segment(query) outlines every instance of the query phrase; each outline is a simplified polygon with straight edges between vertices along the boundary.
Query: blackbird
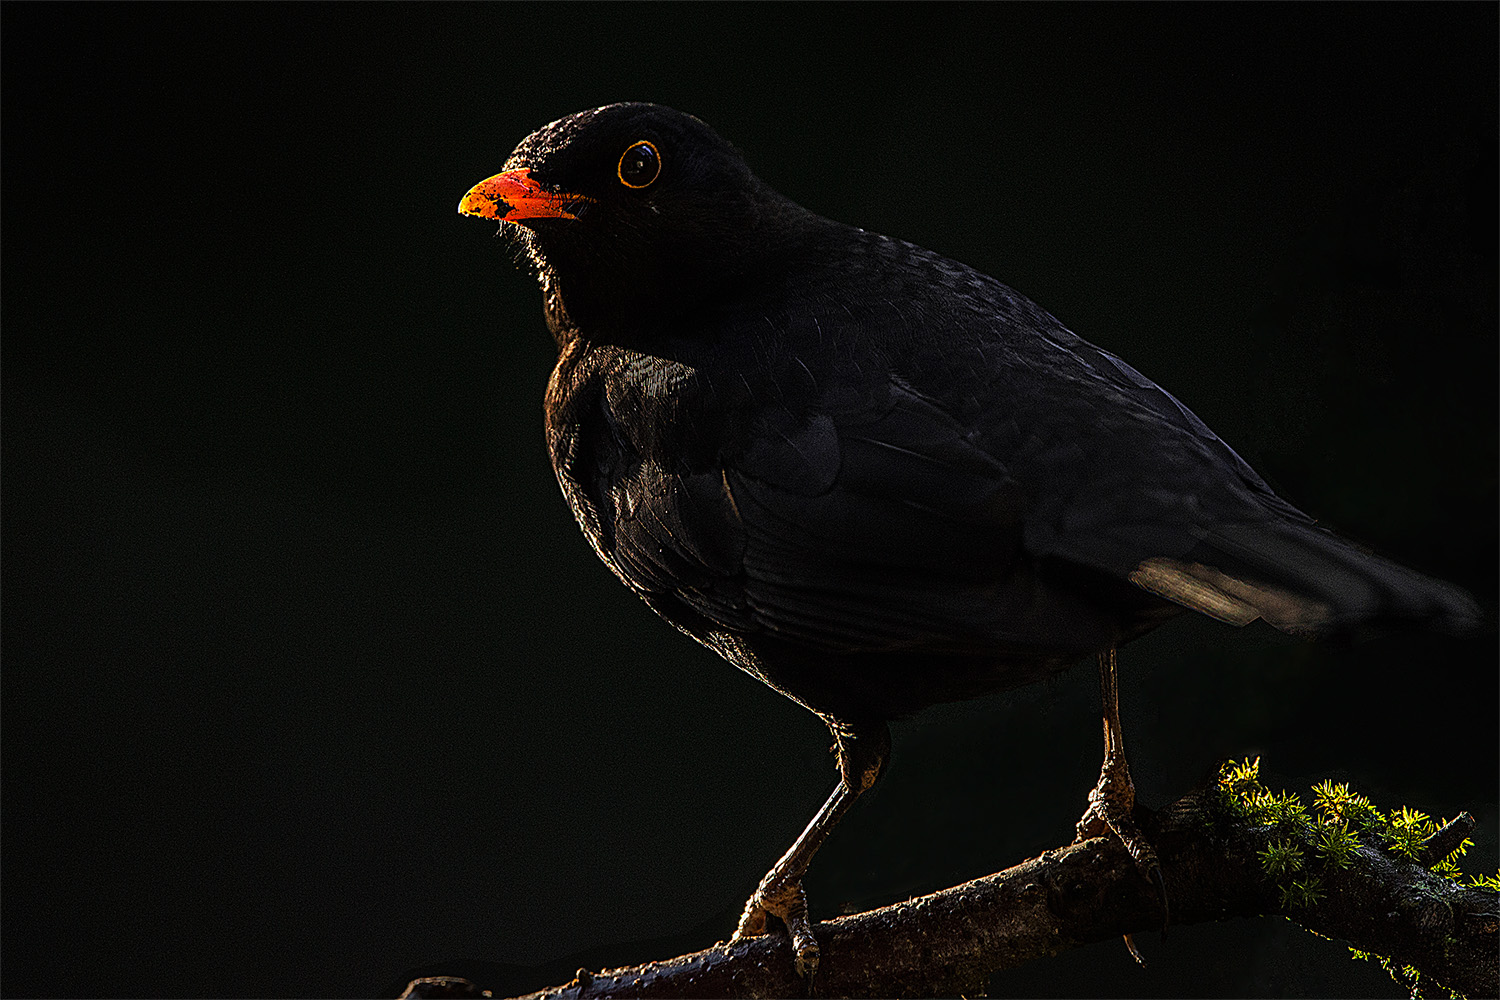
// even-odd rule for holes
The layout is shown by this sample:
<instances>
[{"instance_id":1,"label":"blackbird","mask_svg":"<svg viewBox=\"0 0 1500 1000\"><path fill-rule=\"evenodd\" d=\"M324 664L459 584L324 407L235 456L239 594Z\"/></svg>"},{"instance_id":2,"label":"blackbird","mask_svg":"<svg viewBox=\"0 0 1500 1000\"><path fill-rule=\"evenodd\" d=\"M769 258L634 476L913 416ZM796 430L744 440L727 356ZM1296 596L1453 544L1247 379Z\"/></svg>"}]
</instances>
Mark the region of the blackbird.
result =
<instances>
[{"instance_id":1,"label":"blackbird","mask_svg":"<svg viewBox=\"0 0 1500 1000\"><path fill-rule=\"evenodd\" d=\"M877 781L890 749L888 721L934 705L1037 682L1087 656L1098 657L1104 705L1105 761L1078 831L1079 838L1115 831L1167 904L1160 865L1130 818L1135 795L1124 756L1116 696L1115 649L1187 608L1237 626L1259 619L1290 633L1311 635L1402 623L1462 632L1479 614L1468 595L1341 540L1284 500L1182 403L1118 358L1086 341L1000 281L920 247L810 213L757 178L733 146L696 118L655 104L619 103L567 116L524 138L499 173L469 190L458 211L503 223L535 271L559 357L545 394L546 441L561 489L589 544L613 573L670 624L823 718L835 737L839 786L749 899L735 936L764 933L768 914L786 923L799 974L811 974L819 958L801 883L813 854L855 799Z\"/></svg>"}]
</instances>

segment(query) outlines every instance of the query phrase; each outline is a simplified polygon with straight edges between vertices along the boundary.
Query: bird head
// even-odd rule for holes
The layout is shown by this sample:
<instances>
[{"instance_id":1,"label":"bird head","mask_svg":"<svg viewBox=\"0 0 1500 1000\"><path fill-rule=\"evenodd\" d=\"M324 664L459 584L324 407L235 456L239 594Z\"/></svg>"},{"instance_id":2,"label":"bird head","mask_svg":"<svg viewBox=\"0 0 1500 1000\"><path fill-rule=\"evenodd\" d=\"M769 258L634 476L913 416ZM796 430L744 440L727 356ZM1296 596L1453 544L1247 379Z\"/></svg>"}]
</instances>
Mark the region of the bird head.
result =
<instances>
[{"instance_id":1,"label":"bird head","mask_svg":"<svg viewBox=\"0 0 1500 1000\"><path fill-rule=\"evenodd\" d=\"M697 118L658 105L626 102L580 112L551 123L522 140L499 173L471 187L457 207L461 214L496 220L525 248L549 300L555 295L562 300L566 320L592 335L644 328L658 324L762 264L775 251L788 219L807 214L756 179L738 151Z\"/></svg>"}]
</instances>

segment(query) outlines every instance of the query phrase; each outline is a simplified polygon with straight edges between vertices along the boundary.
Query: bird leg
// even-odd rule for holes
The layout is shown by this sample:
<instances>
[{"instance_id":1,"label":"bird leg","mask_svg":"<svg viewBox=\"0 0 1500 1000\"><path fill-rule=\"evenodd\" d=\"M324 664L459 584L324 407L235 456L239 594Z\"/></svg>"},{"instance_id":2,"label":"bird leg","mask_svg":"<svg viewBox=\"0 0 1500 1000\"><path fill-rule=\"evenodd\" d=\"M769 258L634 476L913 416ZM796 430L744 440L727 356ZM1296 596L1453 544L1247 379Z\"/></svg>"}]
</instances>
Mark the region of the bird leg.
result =
<instances>
[{"instance_id":1,"label":"bird leg","mask_svg":"<svg viewBox=\"0 0 1500 1000\"><path fill-rule=\"evenodd\" d=\"M1098 655L1102 701L1105 753L1098 784L1088 795L1088 808L1077 826L1077 842L1113 831L1141 870L1155 885L1164 913L1163 934L1168 914L1166 890L1160 865L1153 847L1140 832L1133 818L1135 792L1124 750L1118 702L1118 684L1115 648ZM1126 942L1137 962L1142 960L1130 937L1126 934Z\"/></svg>"},{"instance_id":2,"label":"bird leg","mask_svg":"<svg viewBox=\"0 0 1500 1000\"><path fill-rule=\"evenodd\" d=\"M794 951L796 974L806 977L815 973L821 952L812 931L802 879L818 849L858 796L872 787L880 775L889 752L890 734L884 723L859 727L825 718L834 734L841 781L794 843L764 877L746 905L732 940L765 934L768 915L777 917L786 925Z\"/></svg>"}]
</instances>

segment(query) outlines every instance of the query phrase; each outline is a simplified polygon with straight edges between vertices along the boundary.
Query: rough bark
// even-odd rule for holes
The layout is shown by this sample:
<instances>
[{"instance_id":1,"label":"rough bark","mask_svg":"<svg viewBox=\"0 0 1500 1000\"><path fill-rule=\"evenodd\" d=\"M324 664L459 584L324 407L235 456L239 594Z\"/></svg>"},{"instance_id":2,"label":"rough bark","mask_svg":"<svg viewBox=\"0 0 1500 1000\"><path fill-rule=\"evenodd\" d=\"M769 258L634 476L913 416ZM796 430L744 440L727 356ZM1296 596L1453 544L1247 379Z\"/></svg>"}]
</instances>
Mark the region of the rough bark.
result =
<instances>
[{"instance_id":1,"label":"rough bark","mask_svg":"<svg viewBox=\"0 0 1500 1000\"><path fill-rule=\"evenodd\" d=\"M716 945L696 953L628 968L581 974L572 982L530 995L527 1000L622 997L923 996L982 994L991 973L1097 941L1163 928L1163 913L1155 891L1114 838L1100 838L1053 850L1004 871L934 894L817 925L822 959L814 984L796 978L784 934ZM1492 889L1462 886L1365 842L1344 869L1328 865L1320 873L1323 896L1307 906L1287 903L1276 879L1267 874L1256 854L1278 839L1278 829L1227 815L1215 786L1193 792L1157 814L1137 808L1137 820L1155 846L1165 873L1172 923L1189 924L1245 916L1283 914L1308 929L1420 970L1426 983L1434 982L1472 997L1500 996L1500 895ZM1466 815L1445 827L1428 841L1429 864L1448 854L1474 825ZM412 984L406 996L488 996L461 980L427 980Z\"/></svg>"}]
</instances>

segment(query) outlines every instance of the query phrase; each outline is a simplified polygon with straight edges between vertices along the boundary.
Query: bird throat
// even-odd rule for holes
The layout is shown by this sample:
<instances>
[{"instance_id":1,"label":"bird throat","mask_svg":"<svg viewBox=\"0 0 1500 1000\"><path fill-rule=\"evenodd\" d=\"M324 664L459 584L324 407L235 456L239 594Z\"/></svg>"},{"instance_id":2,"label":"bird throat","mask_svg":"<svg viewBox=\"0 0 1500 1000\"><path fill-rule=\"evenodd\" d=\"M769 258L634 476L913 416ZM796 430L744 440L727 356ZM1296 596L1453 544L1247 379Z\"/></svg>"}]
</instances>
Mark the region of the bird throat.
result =
<instances>
[{"instance_id":1,"label":"bird throat","mask_svg":"<svg viewBox=\"0 0 1500 1000\"><path fill-rule=\"evenodd\" d=\"M627 347L644 347L681 312L689 297L667 298L638 288L625 288L623 282L582 280L573 274L562 274L552 265L544 264L537 270L547 325L560 349L575 339L585 339L592 343L617 345Z\"/></svg>"}]
</instances>

